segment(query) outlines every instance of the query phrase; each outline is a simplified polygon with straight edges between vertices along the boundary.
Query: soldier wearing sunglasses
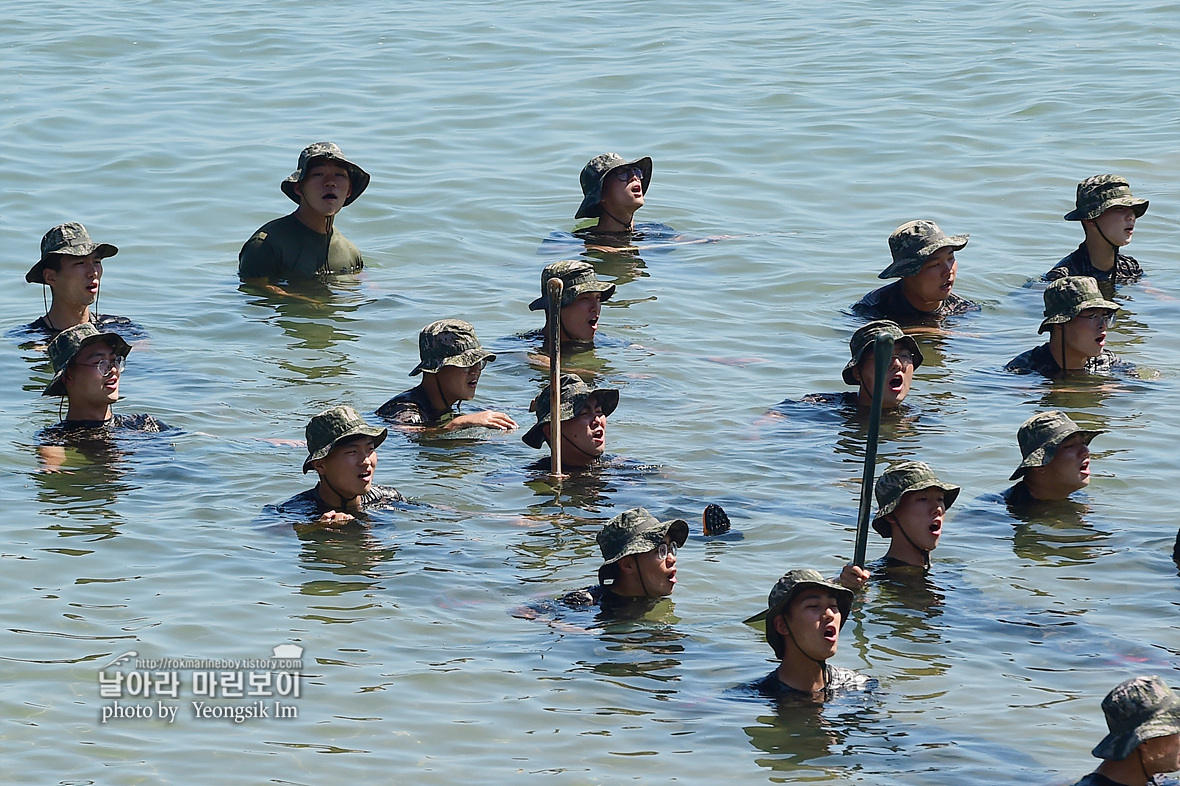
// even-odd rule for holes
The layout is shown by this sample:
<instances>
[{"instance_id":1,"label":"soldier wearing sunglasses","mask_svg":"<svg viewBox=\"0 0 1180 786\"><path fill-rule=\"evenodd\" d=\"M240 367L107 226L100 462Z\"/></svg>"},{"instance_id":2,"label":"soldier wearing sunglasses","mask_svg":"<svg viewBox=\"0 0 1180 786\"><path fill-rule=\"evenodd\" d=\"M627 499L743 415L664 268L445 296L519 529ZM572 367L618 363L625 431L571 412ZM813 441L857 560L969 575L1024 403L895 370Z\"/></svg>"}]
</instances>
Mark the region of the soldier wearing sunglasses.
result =
<instances>
[{"instance_id":1,"label":"soldier wearing sunglasses","mask_svg":"<svg viewBox=\"0 0 1180 786\"><path fill-rule=\"evenodd\" d=\"M83 439L93 439L111 435L117 430L158 433L170 428L150 415L114 415L111 406L119 399L121 375L131 346L114 332L102 332L91 323L82 323L61 331L48 345L48 353L54 369L54 376L43 392L43 396L61 396L68 405L63 420L55 426L42 432L42 457L52 470L57 468L65 458L61 446Z\"/></svg>"},{"instance_id":2,"label":"soldier wearing sunglasses","mask_svg":"<svg viewBox=\"0 0 1180 786\"><path fill-rule=\"evenodd\" d=\"M1105 346L1107 331L1120 307L1102 296L1096 280L1090 277L1068 276L1052 282L1044 291L1044 319L1037 333L1049 332L1049 342L1018 356L1008 363L1004 370L1020 373L1038 373L1050 378L1057 378L1071 373L1108 374L1115 372L1134 373L1134 366L1121 360Z\"/></svg>"},{"instance_id":3,"label":"soldier wearing sunglasses","mask_svg":"<svg viewBox=\"0 0 1180 786\"><path fill-rule=\"evenodd\" d=\"M580 183L584 197L574 218L599 218L594 230L599 233L631 233L634 229L634 215L644 204L645 195L651 182L652 170L652 158L643 157L630 161L615 153L606 153L591 159L583 168L580 175Z\"/></svg>"}]
</instances>

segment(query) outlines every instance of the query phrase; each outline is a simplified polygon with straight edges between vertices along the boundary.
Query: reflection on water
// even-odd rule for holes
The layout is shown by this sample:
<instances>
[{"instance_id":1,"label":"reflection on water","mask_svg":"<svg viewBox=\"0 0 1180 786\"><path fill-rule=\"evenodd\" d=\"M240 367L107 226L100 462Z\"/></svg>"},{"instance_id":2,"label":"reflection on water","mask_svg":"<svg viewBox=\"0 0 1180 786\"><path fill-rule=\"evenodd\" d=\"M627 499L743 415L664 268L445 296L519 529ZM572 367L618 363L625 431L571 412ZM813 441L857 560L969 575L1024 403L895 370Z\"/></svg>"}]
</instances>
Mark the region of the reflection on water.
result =
<instances>
[{"instance_id":1,"label":"reflection on water","mask_svg":"<svg viewBox=\"0 0 1180 786\"><path fill-rule=\"evenodd\" d=\"M560 509L575 508L595 514L612 504L610 495L630 489L641 488L649 477L661 473L660 465L643 464L628 458L616 456L604 456L600 462L587 468L572 471L569 477L559 481L548 477L551 457L547 456L526 467L534 476L524 481L537 497L546 498L546 502L535 502L529 505L530 514L538 514L555 507Z\"/></svg>"},{"instance_id":2,"label":"reflection on water","mask_svg":"<svg viewBox=\"0 0 1180 786\"><path fill-rule=\"evenodd\" d=\"M1060 565L1072 563L1091 563L1110 553L1110 547L1106 546L1110 533L1094 527L1088 520L1090 508L1086 502L1071 498L1062 500L1035 500L1026 504L1007 504L1007 510L1014 520L1013 535L1013 551L1019 557L1050 565Z\"/></svg>"},{"instance_id":3,"label":"reflection on water","mask_svg":"<svg viewBox=\"0 0 1180 786\"><path fill-rule=\"evenodd\" d=\"M331 596L371 589L377 586L382 573L378 568L396 557L400 548L392 538L391 528L384 526L374 528L357 520L343 527L327 530L319 530L299 535L301 548L298 557L299 564L313 575L301 585L302 594ZM326 573L340 578L320 576Z\"/></svg>"},{"instance_id":4,"label":"reflection on water","mask_svg":"<svg viewBox=\"0 0 1180 786\"><path fill-rule=\"evenodd\" d=\"M1175 220L1175 57L1180 18L1166 2L1090 11L1067 3L962 4L621 3L611 9L610 32L601 13L556 2L488 3L299 4L99 3L80 14L29 2L6 5L5 132L0 168L22 174L8 191L0 232L9 286L0 289L6 331L40 313L36 288L18 284L45 227L74 216L126 238L107 309L150 327L155 360L130 391L129 411L179 412L186 426L234 439L181 438L180 454L70 455L71 474L35 475L36 431L54 420L39 388L50 377L43 355L8 344L0 485L11 530L3 551L7 769L35 781L143 782L208 764L210 750L243 783L274 779L275 752L300 783L413 771L423 783L517 782L524 772L559 774L568 783L640 780L662 783L1068 783L1079 777L1102 725L1098 701L1122 675L1175 671L1177 570L1166 557L1177 523L1158 513L1180 507L1174 444L1180 421L1171 337L1179 334L1175 276L1166 275ZM866 423L828 410L750 430L771 402L836 389L853 321L840 312L877 284L888 231L913 215L976 230L963 268L964 294L995 306L921 342L927 357L901 420L883 425L881 460L917 456L981 493L1003 488L1017 460L1016 427L1035 409L1061 409L1116 426L1097 440L1122 480L1090 490L1090 509L1024 522L993 501L968 523L960 511L925 585L871 585L839 660L880 680L875 706L837 703L778 714L765 703L708 701L744 676L736 609L756 609L786 565L838 566L854 513ZM337 533L260 532L250 524L264 504L289 497L301 451L252 448L253 438L301 435L308 416L340 401L374 406L396 392L381 370L406 378L419 327L442 316L463 316L485 336L509 336L540 325L528 310L541 266L552 258L586 259L623 289L604 310L598 347L569 361L589 377L628 385L607 433L612 449L669 467L662 475L609 470L554 487L523 468L536 457L515 435L474 440L391 439L377 476L460 512L425 536L442 512L426 508ZM1016 289L1077 245L1078 226L1062 221L1079 178L1110 168L1157 201L1133 247L1161 273L1115 294L1126 309L1109 342L1125 360L1162 366L1160 379L1037 382L998 372L1005 361L1037 342L1041 291ZM59 668L108 650L97 637L134 636L123 648L170 655L253 656L284 640L300 641L320 672L292 722L98 724L93 668ZM277 183L318 129L372 164L373 186L348 212L349 233L367 253L365 272L284 300L238 288L233 259L246 233L280 213ZM686 546L676 599L627 624L566 636L503 609L592 583L600 522L634 504L697 513L703 500L721 500L739 516L746 540ZM572 234L533 253L551 228L573 229L573 171L593 149L647 147L662 164L647 214L691 233L740 232L741 242L700 243L646 234L629 248ZM545 373L526 359L538 343L508 340L486 388L521 414ZM1118 62L1116 80L1087 62Z\"/></svg>"},{"instance_id":5,"label":"reflection on water","mask_svg":"<svg viewBox=\"0 0 1180 786\"><path fill-rule=\"evenodd\" d=\"M600 619L597 651L601 651L602 657L578 662L573 670L588 670L621 686L636 689L658 699L666 698L675 693L671 684L681 680L681 659L685 651L685 636L674 627L680 621L673 612L670 599L646 604L630 604L609 620ZM652 686L651 681L659 682L660 686Z\"/></svg>"},{"instance_id":6,"label":"reflection on water","mask_svg":"<svg viewBox=\"0 0 1180 786\"><path fill-rule=\"evenodd\" d=\"M290 294L286 296L242 284L238 290L251 296L247 305L273 311L273 315L256 317L251 320L278 325L286 336L295 341L290 350L303 350L302 354L285 353L278 361L278 365L292 374L294 380L325 379L348 374L352 359L349 353L335 349L356 341L358 334L347 330L348 326L360 320L354 316L366 301L358 297L359 283L345 279L335 280L330 283L316 279L289 284L286 289Z\"/></svg>"},{"instance_id":7,"label":"reflection on water","mask_svg":"<svg viewBox=\"0 0 1180 786\"><path fill-rule=\"evenodd\" d=\"M758 725L744 727L744 731L753 747L765 754L755 759L758 765L777 773L790 773L792 782L823 782L835 780L848 774L850 765L844 757L852 740L886 733L888 729L878 728L879 720L875 711L876 701L872 693L864 691L847 691L821 703L807 697L789 695L776 699L758 699L763 702L770 701L776 714L757 717Z\"/></svg>"},{"instance_id":8,"label":"reflection on water","mask_svg":"<svg viewBox=\"0 0 1180 786\"><path fill-rule=\"evenodd\" d=\"M940 583L947 580L947 568L935 561L931 569L906 565L886 565L885 560L880 560L869 566L872 578L860 611L853 615L873 619L874 627L881 626L884 634L876 633L871 645L873 657L889 659L896 680L903 681L944 674L951 666L945 652L946 644L940 632L944 625L940 620L945 602L945 590Z\"/></svg>"},{"instance_id":9,"label":"reflection on water","mask_svg":"<svg viewBox=\"0 0 1180 786\"><path fill-rule=\"evenodd\" d=\"M641 252L658 255L667 252L668 245L676 242L678 235L671 227L656 223L637 223L632 233L609 233L596 231L596 225L576 230L572 233L554 232L543 241L537 254L570 258L580 257L593 264L597 276L604 281L620 285L649 276Z\"/></svg>"}]
</instances>

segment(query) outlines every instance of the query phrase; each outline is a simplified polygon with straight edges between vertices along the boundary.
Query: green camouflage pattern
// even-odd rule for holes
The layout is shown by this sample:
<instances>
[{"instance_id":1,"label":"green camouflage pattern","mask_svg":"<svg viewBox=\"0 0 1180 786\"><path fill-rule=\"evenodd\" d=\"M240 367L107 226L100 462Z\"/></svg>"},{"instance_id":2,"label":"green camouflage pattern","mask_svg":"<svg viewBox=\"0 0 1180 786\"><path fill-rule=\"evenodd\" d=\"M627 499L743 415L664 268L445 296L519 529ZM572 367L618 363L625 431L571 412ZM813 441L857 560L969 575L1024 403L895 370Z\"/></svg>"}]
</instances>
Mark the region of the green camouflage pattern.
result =
<instances>
[{"instance_id":1,"label":"green camouflage pattern","mask_svg":"<svg viewBox=\"0 0 1180 786\"><path fill-rule=\"evenodd\" d=\"M949 247L956 251L960 250L967 245L970 235L947 236L935 222L927 220L917 220L908 222L898 227L889 237L888 241L893 262L877 276L881 279L912 276L919 272L931 255L943 248Z\"/></svg>"},{"instance_id":2,"label":"green camouflage pattern","mask_svg":"<svg viewBox=\"0 0 1180 786\"><path fill-rule=\"evenodd\" d=\"M68 222L54 227L45 234L41 242L41 258L26 274L25 279L27 283L44 283L43 272L50 255L57 254L72 256L87 256L97 251L102 259L112 257L118 253L118 247L107 243L99 244L94 243L83 225L76 222Z\"/></svg>"},{"instance_id":3,"label":"green camouflage pattern","mask_svg":"<svg viewBox=\"0 0 1180 786\"><path fill-rule=\"evenodd\" d=\"M379 447L385 439L389 429L374 427L367 423L354 408L345 405L331 408L313 417L306 426L305 433L309 455L303 465L303 473L307 473L311 468L312 463L327 456L337 444L343 440L357 436L366 436L373 439L374 447Z\"/></svg>"},{"instance_id":4,"label":"green camouflage pattern","mask_svg":"<svg viewBox=\"0 0 1180 786\"><path fill-rule=\"evenodd\" d=\"M1044 317L1037 334L1046 332L1051 324L1062 324L1070 321L1083 310L1095 308L1113 312L1120 311L1120 305L1105 299L1095 279L1087 276L1067 276L1051 282L1043 292L1044 308Z\"/></svg>"},{"instance_id":5,"label":"green camouflage pattern","mask_svg":"<svg viewBox=\"0 0 1180 786\"><path fill-rule=\"evenodd\" d=\"M592 265L582 260L563 260L546 265L541 274L541 296L529 304L530 311L547 310L548 304L547 284L551 278L560 278L563 283L561 302L561 308L568 306L581 294L587 292L601 292L601 301L605 302L611 298L617 289L615 285L599 281Z\"/></svg>"},{"instance_id":6,"label":"green camouflage pattern","mask_svg":"<svg viewBox=\"0 0 1180 786\"><path fill-rule=\"evenodd\" d=\"M413 376L423 372L434 373L446 365L466 368L484 361L492 362L496 359L496 355L485 350L481 345L471 324L465 321L456 319L446 319L434 322L424 327L420 332L419 339L420 362L408 375Z\"/></svg>"},{"instance_id":7,"label":"green camouflage pattern","mask_svg":"<svg viewBox=\"0 0 1180 786\"><path fill-rule=\"evenodd\" d=\"M1102 707L1110 733L1092 750L1092 755L1101 759L1121 761L1129 757L1139 745L1148 740L1180 733L1180 698L1158 676L1141 676L1126 680L1117 686L1103 699Z\"/></svg>"},{"instance_id":8,"label":"green camouflage pattern","mask_svg":"<svg viewBox=\"0 0 1180 786\"><path fill-rule=\"evenodd\" d=\"M349 205L359 197L369 185L370 175L360 167L346 158L338 146L330 142L318 142L310 145L301 151L296 170L280 184L281 189L290 199L298 204L301 200L294 187L301 181L309 168L321 159L325 159L341 166L348 170L351 184L350 195L344 202L344 206Z\"/></svg>"},{"instance_id":9,"label":"green camouflage pattern","mask_svg":"<svg viewBox=\"0 0 1180 786\"><path fill-rule=\"evenodd\" d=\"M1148 210L1149 200L1136 198L1132 195L1128 181L1123 177L1111 174L1104 174L1089 177L1078 184L1075 202L1075 208L1064 216L1064 220L1077 221L1090 220L1096 218L1111 207L1126 206L1134 209L1136 217L1141 217Z\"/></svg>"},{"instance_id":10,"label":"green camouflage pattern","mask_svg":"<svg viewBox=\"0 0 1180 786\"><path fill-rule=\"evenodd\" d=\"M64 377L70 363L77 354L87 346L98 341L105 341L118 356L126 358L132 347L118 334L111 332L101 332L91 323L83 323L61 331L48 345L47 352L54 370L54 376L43 391L42 396L64 396L67 392L65 388Z\"/></svg>"},{"instance_id":11,"label":"green camouflage pattern","mask_svg":"<svg viewBox=\"0 0 1180 786\"><path fill-rule=\"evenodd\" d=\"M825 578L818 571L811 569L796 569L788 572L778 580L768 595L767 609L745 620L744 623L756 626L764 624L766 639L776 653L782 652L782 636L771 621L784 611L794 597L807 586L819 586L830 590L835 594L841 614L840 628L848 621L854 594L851 590Z\"/></svg>"},{"instance_id":12,"label":"green camouflage pattern","mask_svg":"<svg viewBox=\"0 0 1180 786\"><path fill-rule=\"evenodd\" d=\"M583 410L590 396L594 396L608 418L618 406L619 390L611 388L590 388L578 376L571 374L562 374L560 380L560 415L562 421L571 419ZM539 449L545 442L542 426L550 421L551 409L551 399L550 386L546 385L530 405L530 411L535 411L537 415L537 423L522 436L522 441L535 449Z\"/></svg>"},{"instance_id":13,"label":"green camouflage pattern","mask_svg":"<svg viewBox=\"0 0 1180 786\"><path fill-rule=\"evenodd\" d=\"M907 492L936 488L944 492L944 509L950 509L960 492L960 487L941 482L927 464L917 461L902 461L889 466L875 484L875 495L878 505L878 511L872 523L873 528L883 537L890 538L891 524L884 519L895 510Z\"/></svg>"},{"instance_id":14,"label":"green camouflage pattern","mask_svg":"<svg viewBox=\"0 0 1180 786\"><path fill-rule=\"evenodd\" d=\"M601 214L600 205L603 182L609 172L621 166L638 166L643 172L642 194L646 194L651 181L653 163L651 157L642 157L629 162L616 153L605 153L591 159L582 169L580 175L580 183L584 197L575 215L575 219L597 217Z\"/></svg>"},{"instance_id":15,"label":"green camouflage pattern","mask_svg":"<svg viewBox=\"0 0 1180 786\"><path fill-rule=\"evenodd\" d=\"M1009 479L1015 480L1023 476L1029 468L1045 466L1051 462L1059 446L1067 439L1077 433L1082 434L1087 445L1098 435L1107 432L1103 430L1083 430L1062 411L1049 411L1032 416L1021 425L1018 431L1018 441L1023 459L1021 463Z\"/></svg>"},{"instance_id":16,"label":"green camouflage pattern","mask_svg":"<svg viewBox=\"0 0 1180 786\"><path fill-rule=\"evenodd\" d=\"M851 358L843 369L842 378L847 385L860 385L853 373L861 361L865 352L873 347L878 335L885 334L891 336L895 342L908 349L913 356L915 369L923 363L923 356L915 339L905 333L897 323L890 320L876 320L866 324L854 332L850 340Z\"/></svg>"},{"instance_id":17,"label":"green camouflage pattern","mask_svg":"<svg viewBox=\"0 0 1180 786\"><path fill-rule=\"evenodd\" d=\"M632 508L612 518L595 537L604 559L603 567L614 564L628 556L647 552L659 547L667 534L678 548L684 546L690 530L686 521L677 519L660 522L644 508Z\"/></svg>"}]
</instances>

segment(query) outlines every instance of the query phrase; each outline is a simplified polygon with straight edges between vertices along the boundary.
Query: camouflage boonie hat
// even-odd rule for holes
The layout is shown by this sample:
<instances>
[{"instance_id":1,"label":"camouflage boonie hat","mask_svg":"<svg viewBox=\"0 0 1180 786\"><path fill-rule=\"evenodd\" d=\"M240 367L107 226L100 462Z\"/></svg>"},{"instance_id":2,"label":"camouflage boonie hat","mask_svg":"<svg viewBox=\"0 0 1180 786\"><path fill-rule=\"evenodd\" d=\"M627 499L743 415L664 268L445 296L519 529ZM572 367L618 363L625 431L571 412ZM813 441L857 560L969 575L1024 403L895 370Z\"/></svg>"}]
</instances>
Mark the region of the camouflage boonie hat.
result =
<instances>
[{"instance_id":1,"label":"camouflage boonie hat","mask_svg":"<svg viewBox=\"0 0 1180 786\"><path fill-rule=\"evenodd\" d=\"M64 377L70 363L76 355L89 345L104 340L118 356L125 358L131 350L131 346L120 336L113 332L101 332L91 323L83 323L63 330L48 344L47 351L55 372L53 377L42 393L43 396L63 396L67 393L64 381Z\"/></svg>"},{"instance_id":2,"label":"camouflage boonie hat","mask_svg":"<svg viewBox=\"0 0 1180 786\"><path fill-rule=\"evenodd\" d=\"M456 319L447 319L434 322L422 328L419 338L420 362L408 375L413 376L423 372L433 373L445 366L469 367L483 361L490 362L496 360L496 355L483 349L471 324L465 321Z\"/></svg>"},{"instance_id":3,"label":"camouflage boonie hat","mask_svg":"<svg viewBox=\"0 0 1180 786\"><path fill-rule=\"evenodd\" d=\"M1141 676L1124 681L1114 688L1103 700L1102 707L1109 731L1108 735L1092 750L1092 755L1098 758L1117 761L1127 759L1141 743L1151 739L1180 733L1180 698L1157 676Z\"/></svg>"},{"instance_id":4,"label":"camouflage boonie hat","mask_svg":"<svg viewBox=\"0 0 1180 786\"><path fill-rule=\"evenodd\" d=\"M1035 415L1024 422L1018 430L1018 441L1023 459L1021 463L1009 479L1015 480L1025 475L1029 468L1046 466L1052 461L1057 450L1064 441L1075 434L1081 434L1087 446L1093 438L1107 432L1103 430L1084 430L1061 411L1051 411Z\"/></svg>"},{"instance_id":5,"label":"camouflage boonie hat","mask_svg":"<svg viewBox=\"0 0 1180 786\"><path fill-rule=\"evenodd\" d=\"M646 194L650 184L652 175L652 158L642 157L628 162L616 153L605 153L590 160L582 169L580 175L580 183L584 197L575 215L576 219L601 216L600 204L603 182L610 171L623 166L637 166L643 172L642 193Z\"/></svg>"},{"instance_id":6,"label":"camouflage boonie hat","mask_svg":"<svg viewBox=\"0 0 1180 786\"><path fill-rule=\"evenodd\" d=\"M605 416L609 417L617 407L619 399L619 390L611 388L600 388L592 389L575 375L562 373L560 381L560 414L562 422L578 415L584 408L589 397L594 395ZM542 427L550 421L551 409L551 399L550 388L547 384L530 405L530 411L535 411L537 415L537 423L522 436L522 440L531 447L538 449L544 444L545 438Z\"/></svg>"},{"instance_id":7,"label":"camouflage boonie hat","mask_svg":"<svg viewBox=\"0 0 1180 786\"><path fill-rule=\"evenodd\" d=\"M311 419L305 430L306 439L309 455L303 465L303 473L307 474L313 462L325 458L339 442L357 436L365 436L373 439L374 448L379 447L387 436L388 429L371 426L351 406L338 406L324 411Z\"/></svg>"},{"instance_id":8,"label":"camouflage boonie hat","mask_svg":"<svg viewBox=\"0 0 1180 786\"><path fill-rule=\"evenodd\" d=\"M1127 180L1117 175L1105 174L1089 177L1078 184L1074 209L1064 216L1064 220L1077 221L1094 219L1111 207L1124 206L1133 208L1136 217L1141 217L1148 210L1149 200L1133 197Z\"/></svg>"},{"instance_id":9,"label":"camouflage boonie hat","mask_svg":"<svg viewBox=\"0 0 1180 786\"><path fill-rule=\"evenodd\" d=\"M1115 312L1121 310L1119 305L1104 298L1095 279L1088 276L1069 276L1054 280L1043 292L1044 308L1044 318L1038 330L1038 334L1043 333L1053 324L1062 324L1070 321L1084 310L1094 308Z\"/></svg>"},{"instance_id":10,"label":"camouflage boonie hat","mask_svg":"<svg viewBox=\"0 0 1180 786\"><path fill-rule=\"evenodd\" d=\"M872 522L873 528L883 537L891 537L891 523L884 519L896 510L904 495L911 491L920 491L935 487L944 493L944 509L950 509L960 492L960 487L941 482L926 463L915 461L903 461L889 466L875 484L875 495L878 505L878 511Z\"/></svg>"},{"instance_id":11,"label":"camouflage boonie hat","mask_svg":"<svg viewBox=\"0 0 1180 786\"><path fill-rule=\"evenodd\" d=\"M948 236L933 221L918 220L905 223L893 231L888 240L893 262L877 276L881 279L910 276L919 272L930 256L943 248L949 247L956 251L960 250L967 245L970 235Z\"/></svg>"},{"instance_id":12,"label":"camouflage boonie hat","mask_svg":"<svg viewBox=\"0 0 1180 786\"><path fill-rule=\"evenodd\" d=\"M909 350L914 359L914 368L919 367L923 361L923 356L915 339L905 333L895 322L888 320L875 320L859 328L850 339L851 358L843 370L842 379L847 385L860 385L853 373L860 363L866 351L872 348L878 335L885 334L889 335L898 343Z\"/></svg>"},{"instance_id":13,"label":"camouflage boonie hat","mask_svg":"<svg viewBox=\"0 0 1180 786\"><path fill-rule=\"evenodd\" d=\"M778 633L771 621L784 611L797 594L808 586L817 586L831 590L836 595L838 607L841 613L840 629L848 621L854 594L851 590L825 578L818 571L811 569L797 569L788 572L776 582L768 596L767 609L745 620L744 624L756 625L764 622L766 639L777 654L782 651L782 634Z\"/></svg>"},{"instance_id":14,"label":"camouflage boonie hat","mask_svg":"<svg viewBox=\"0 0 1180 786\"><path fill-rule=\"evenodd\" d=\"M563 283L561 306L563 308L573 303L580 294L587 292L601 292L601 301L605 302L611 298L617 289L615 285L599 281L592 265L587 262L579 260L564 260L546 265L541 274L541 296L529 304L529 311L547 310L548 301L547 286L549 279L560 278Z\"/></svg>"},{"instance_id":15,"label":"camouflage boonie hat","mask_svg":"<svg viewBox=\"0 0 1180 786\"><path fill-rule=\"evenodd\" d=\"M633 508L611 519L595 537L605 560L599 570L599 582L605 583L604 569L630 555L644 553L659 547L667 534L679 549L687 540L689 529L686 521L679 519L660 522L644 508Z\"/></svg>"},{"instance_id":16,"label":"camouflage boonie hat","mask_svg":"<svg viewBox=\"0 0 1180 786\"><path fill-rule=\"evenodd\" d=\"M82 223L70 222L55 226L46 233L41 242L41 258L26 274L25 279L27 283L45 283L43 273L49 256L55 254L83 257L97 251L102 259L114 256L119 252L117 247L108 243L94 244Z\"/></svg>"},{"instance_id":17,"label":"camouflage boonie hat","mask_svg":"<svg viewBox=\"0 0 1180 786\"><path fill-rule=\"evenodd\" d=\"M308 169L323 159L339 165L348 170L351 184L349 197L344 200L344 206L349 205L365 191L370 181L370 175L357 165L345 158L340 148L332 142L318 142L310 145L301 152L296 170L280 184L282 192L296 203L300 203L300 197L295 190L295 186L302 181Z\"/></svg>"}]
</instances>

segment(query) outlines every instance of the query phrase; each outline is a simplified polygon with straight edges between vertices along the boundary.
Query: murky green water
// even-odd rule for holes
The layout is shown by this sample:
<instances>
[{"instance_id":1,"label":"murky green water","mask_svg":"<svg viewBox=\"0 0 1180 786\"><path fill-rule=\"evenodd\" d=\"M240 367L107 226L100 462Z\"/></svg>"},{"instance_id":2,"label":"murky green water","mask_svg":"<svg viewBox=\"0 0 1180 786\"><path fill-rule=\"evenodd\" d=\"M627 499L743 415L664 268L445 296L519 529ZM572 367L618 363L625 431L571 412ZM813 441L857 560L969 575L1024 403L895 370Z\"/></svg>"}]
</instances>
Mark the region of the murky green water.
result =
<instances>
[{"instance_id":1,"label":"murky green water","mask_svg":"<svg viewBox=\"0 0 1180 786\"><path fill-rule=\"evenodd\" d=\"M593 8L542 2L435 4L176 3L6 4L0 34L0 250L5 333L42 313L39 292L21 281L50 225L76 219L121 252L106 265L101 310L131 316L152 334L132 352L117 412L150 412L184 432L126 444L117 455L71 455L68 474L38 472L36 433L58 419L42 354L11 339L0 359L4 519L1 719L6 782L265 783L518 781L535 774L565 782L1068 783L1093 767L1088 751L1104 732L1098 701L1117 682L1141 671L1176 678L1178 572L1169 555L1178 524L1176 301L1178 19L1173 3L1084 8L1073 3L611 3ZM262 440L299 438L310 414L342 402L368 412L409 385L419 327L440 317L468 318L500 358L484 375L476 401L529 423L528 402L542 376L515 335L538 324L529 311L551 233L573 230L580 165L605 149L656 159L643 219L721 242L670 246L600 263L622 286L604 314L600 349L580 362L623 392L609 424L610 451L656 471L627 465L555 492L523 469L538 456L514 435L414 442L396 434L382 447L378 479L435 508L386 514L366 533L306 539L258 521L262 507L304 490L303 449ZM925 338L908 417L883 427L880 458L918 457L963 489L926 582L872 585L845 634L835 662L876 676L880 690L789 717L725 691L769 671L769 648L740 620L761 608L773 580L795 565L833 572L850 556L865 426L822 411L764 424L759 416L780 400L837 389L854 320L841 311L876 284L893 227L921 216L970 235L955 290L986 305L943 338ZM1000 373L1005 361L1037 343L1040 291L1022 287L1078 244L1078 227L1062 220L1080 178L1106 170L1124 174L1152 204L1128 250L1148 269L1148 283L1123 289L1111 347L1159 378L1063 388ZM317 307L265 300L237 289L236 250L258 225L291 209L278 187L304 144L331 138L374 175L371 187L337 224L366 254L365 274L334 286ZM584 632L511 617L515 606L588 584L599 561L592 536L609 516L635 505L696 520L706 501L724 505L745 539L689 543L679 556L679 589L644 619ZM128 650L144 658L262 659L288 641L303 646L306 676L296 718L234 722L193 717L187 685L176 720L102 720L98 670ZM1016 426L1047 407L1111 432L1096 439L1092 488L1048 519L1016 521L993 499L1018 461Z\"/></svg>"}]
</instances>

